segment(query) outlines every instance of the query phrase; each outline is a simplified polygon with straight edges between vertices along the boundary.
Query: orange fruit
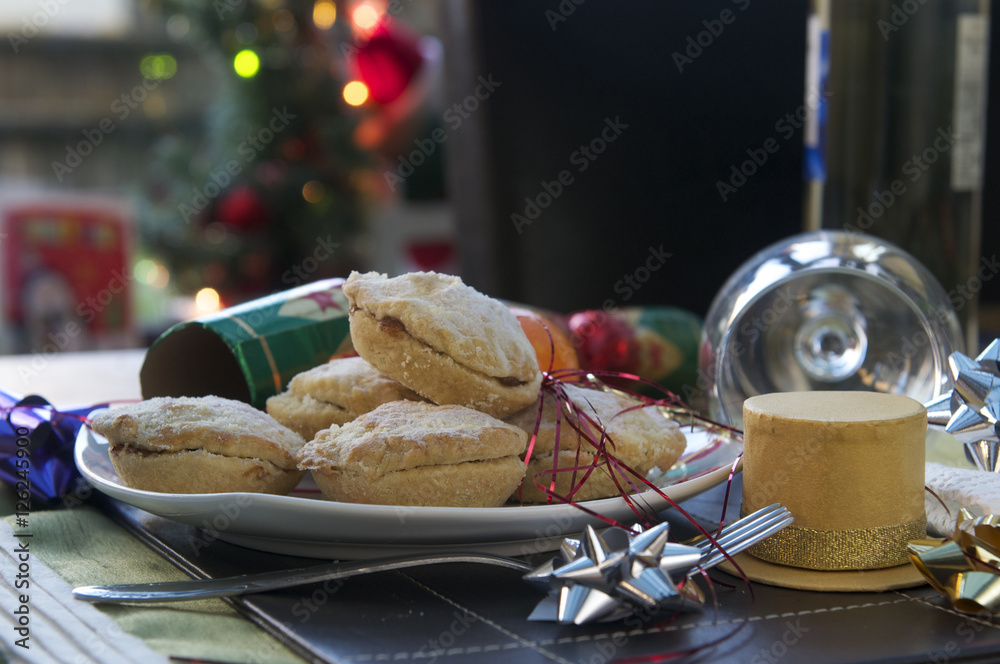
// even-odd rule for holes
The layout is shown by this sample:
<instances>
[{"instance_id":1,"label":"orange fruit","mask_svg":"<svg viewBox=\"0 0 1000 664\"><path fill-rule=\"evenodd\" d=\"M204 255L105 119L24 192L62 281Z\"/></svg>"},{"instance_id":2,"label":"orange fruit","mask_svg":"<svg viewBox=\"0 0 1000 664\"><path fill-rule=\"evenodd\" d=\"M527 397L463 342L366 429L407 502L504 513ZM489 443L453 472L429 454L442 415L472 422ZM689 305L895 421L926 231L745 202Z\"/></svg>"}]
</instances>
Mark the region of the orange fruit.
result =
<instances>
[{"instance_id":1,"label":"orange fruit","mask_svg":"<svg viewBox=\"0 0 1000 664\"><path fill-rule=\"evenodd\" d=\"M511 310L518 320L527 338L531 344L536 354L539 369L543 371L549 371L566 368L580 369L578 357L569 339L563 331L551 321L538 313L524 308L512 307Z\"/></svg>"}]
</instances>

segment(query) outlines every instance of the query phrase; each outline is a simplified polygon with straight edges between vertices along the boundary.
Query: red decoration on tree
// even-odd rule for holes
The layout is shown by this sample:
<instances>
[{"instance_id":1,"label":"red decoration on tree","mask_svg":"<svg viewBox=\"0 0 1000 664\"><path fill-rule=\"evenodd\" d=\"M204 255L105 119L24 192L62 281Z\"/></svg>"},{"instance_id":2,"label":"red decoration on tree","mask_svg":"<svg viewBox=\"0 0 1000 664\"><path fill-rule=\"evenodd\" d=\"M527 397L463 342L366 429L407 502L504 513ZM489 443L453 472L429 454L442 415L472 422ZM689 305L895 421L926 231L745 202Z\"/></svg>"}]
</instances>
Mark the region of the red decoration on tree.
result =
<instances>
[{"instance_id":1,"label":"red decoration on tree","mask_svg":"<svg viewBox=\"0 0 1000 664\"><path fill-rule=\"evenodd\" d=\"M430 270L441 271L454 257L454 244L449 241L426 241L413 243L407 248L408 253L420 270L426 271Z\"/></svg>"},{"instance_id":2,"label":"red decoration on tree","mask_svg":"<svg viewBox=\"0 0 1000 664\"><path fill-rule=\"evenodd\" d=\"M234 229L245 231L257 229L267 225L271 219L271 214L264 200L258 192L249 185L238 185L223 194L217 202L215 210L215 219Z\"/></svg>"},{"instance_id":3,"label":"red decoration on tree","mask_svg":"<svg viewBox=\"0 0 1000 664\"><path fill-rule=\"evenodd\" d=\"M359 47L356 59L358 74L369 90L370 98L381 104L387 104L397 99L409 85L423 64L423 57L420 53L416 36L395 26L390 26L384 20L374 30L367 43Z\"/></svg>"}]
</instances>

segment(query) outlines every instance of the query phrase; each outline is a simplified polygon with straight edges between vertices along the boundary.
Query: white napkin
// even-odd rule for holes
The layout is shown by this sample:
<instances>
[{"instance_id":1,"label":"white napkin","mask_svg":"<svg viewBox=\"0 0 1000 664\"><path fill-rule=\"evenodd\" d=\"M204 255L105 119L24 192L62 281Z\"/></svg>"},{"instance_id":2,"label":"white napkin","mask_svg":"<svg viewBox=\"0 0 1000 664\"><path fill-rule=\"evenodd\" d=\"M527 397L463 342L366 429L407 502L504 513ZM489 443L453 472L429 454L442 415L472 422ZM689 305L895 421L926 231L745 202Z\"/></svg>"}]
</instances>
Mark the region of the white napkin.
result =
<instances>
[{"instance_id":1,"label":"white napkin","mask_svg":"<svg viewBox=\"0 0 1000 664\"><path fill-rule=\"evenodd\" d=\"M928 533L940 536L950 536L954 530L959 509L963 507L978 516L989 514L1000 514L1000 474L981 470L956 468L938 463L930 462L926 464L925 485L929 488L947 505L947 509L929 493L925 495L925 504L928 520Z\"/></svg>"},{"instance_id":2,"label":"white napkin","mask_svg":"<svg viewBox=\"0 0 1000 664\"><path fill-rule=\"evenodd\" d=\"M6 521L0 521L0 627L3 632L1 659L29 664L132 664L136 663L167 664L169 658L148 648L142 640L126 633L109 617L90 604L72 598L72 588L32 553L32 537L15 538L12 528ZM16 631L25 610L27 617L27 639ZM18 646L18 640L28 648Z\"/></svg>"}]
</instances>

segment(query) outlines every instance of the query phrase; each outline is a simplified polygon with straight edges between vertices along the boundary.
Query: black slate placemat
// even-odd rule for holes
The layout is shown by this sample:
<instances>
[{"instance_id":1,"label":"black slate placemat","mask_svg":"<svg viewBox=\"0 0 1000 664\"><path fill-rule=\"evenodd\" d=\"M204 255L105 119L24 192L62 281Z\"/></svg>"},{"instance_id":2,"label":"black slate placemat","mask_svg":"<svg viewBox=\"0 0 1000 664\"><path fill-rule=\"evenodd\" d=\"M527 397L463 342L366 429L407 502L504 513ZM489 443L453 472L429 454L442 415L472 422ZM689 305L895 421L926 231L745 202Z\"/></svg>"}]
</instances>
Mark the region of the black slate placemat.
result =
<instances>
[{"instance_id":1,"label":"black slate placemat","mask_svg":"<svg viewBox=\"0 0 1000 664\"><path fill-rule=\"evenodd\" d=\"M752 588L715 570L717 605L672 618L632 619L615 623L581 626L567 626L526 620L541 594L523 583L518 572L484 565L455 564L396 571L236 598L231 604L309 661L339 663L395 661L438 662L449 664L519 662L601 663L659 655L701 647L721 639L721 643L698 651L693 659L712 662L766 664L785 662L844 664L879 661L904 663L996 661L1000 656L1000 623L957 613L930 587L883 593L815 593L754 584ZM203 546L206 535L189 526L158 517L109 498L101 498L102 506L112 517L192 576L215 577L315 565L318 561L256 551L219 541ZM682 505L708 526L719 520L722 496L722 486ZM681 539L695 534L695 529L672 510L664 515Z\"/></svg>"}]
</instances>

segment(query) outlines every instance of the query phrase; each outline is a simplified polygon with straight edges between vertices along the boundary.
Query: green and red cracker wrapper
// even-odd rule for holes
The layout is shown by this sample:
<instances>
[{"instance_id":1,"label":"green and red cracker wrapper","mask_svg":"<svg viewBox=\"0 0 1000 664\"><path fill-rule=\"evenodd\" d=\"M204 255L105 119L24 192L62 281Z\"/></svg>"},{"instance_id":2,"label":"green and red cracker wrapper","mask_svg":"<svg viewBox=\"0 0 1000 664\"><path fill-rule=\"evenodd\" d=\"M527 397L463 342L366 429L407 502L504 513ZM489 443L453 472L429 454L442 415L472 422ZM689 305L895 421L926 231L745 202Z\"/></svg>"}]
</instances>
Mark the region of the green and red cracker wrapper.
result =
<instances>
[{"instance_id":1,"label":"green and red cracker wrapper","mask_svg":"<svg viewBox=\"0 0 1000 664\"><path fill-rule=\"evenodd\" d=\"M143 397L215 395L244 401L263 409L267 398L284 390L291 377L335 357L355 354L350 339L347 301L341 290L343 278L319 281L232 307L170 328L156 340L147 353L140 375ZM584 370L615 371L635 374L676 392L696 381L697 355L702 321L688 311L672 307L628 307L610 311L600 310L577 312L555 322L566 328ZM560 316L544 312L551 320Z\"/></svg>"},{"instance_id":2,"label":"green and red cracker wrapper","mask_svg":"<svg viewBox=\"0 0 1000 664\"><path fill-rule=\"evenodd\" d=\"M687 310L668 306L645 306L583 311L570 314L567 319L571 343L577 351L581 366L587 370L617 372L637 375L644 379L655 382L673 392L686 393L697 383L698 351L702 326L701 319Z\"/></svg>"},{"instance_id":3,"label":"green and red cracker wrapper","mask_svg":"<svg viewBox=\"0 0 1000 664\"><path fill-rule=\"evenodd\" d=\"M342 278L319 281L290 290L277 293L173 326L157 339L147 352L140 374L142 397L215 395L244 401L263 409L267 398L281 392L294 375L325 362L334 356L354 354L350 339L347 301L341 290Z\"/></svg>"}]
</instances>

